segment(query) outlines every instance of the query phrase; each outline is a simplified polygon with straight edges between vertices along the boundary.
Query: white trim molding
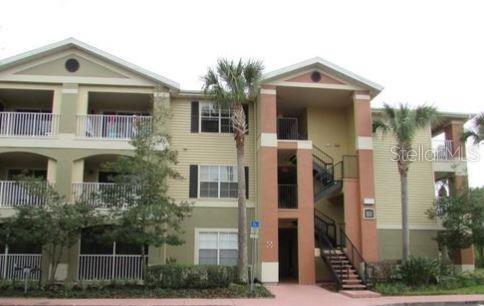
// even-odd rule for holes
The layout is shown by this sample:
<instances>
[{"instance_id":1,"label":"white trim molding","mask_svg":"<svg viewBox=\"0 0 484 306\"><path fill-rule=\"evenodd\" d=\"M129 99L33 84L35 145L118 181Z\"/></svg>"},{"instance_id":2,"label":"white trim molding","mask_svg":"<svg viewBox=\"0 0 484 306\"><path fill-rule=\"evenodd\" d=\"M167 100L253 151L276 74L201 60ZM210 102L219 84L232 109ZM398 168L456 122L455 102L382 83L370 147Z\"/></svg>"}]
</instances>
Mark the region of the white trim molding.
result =
<instances>
[{"instance_id":1,"label":"white trim molding","mask_svg":"<svg viewBox=\"0 0 484 306\"><path fill-rule=\"evenodd\" d=\"M260 139L259 143L260 147L277 147L278 145L277 133L261 133L259 139Z\"/></svg>"},{"instance_id":2,"label":"white trim molding","mask_svg":"<svg viewBox=\"0 0 484 306\"><path fill-rule=\"evenodd\" d=\"M213 232L217 232L218 234L223 233L237 233L239 229L235 228L205 228L196 227L194 230L194 264L197 265L199 264L199 248L198 237L200 233ZM217 250L219 250L218 246L217 245Z\"/></svg>"},{"instance_id":3,"label":"white trim molding","mask_svg":"<svg viewBox=\"0 0 484 306\"><path fill-rule=\"evenodd\" d=\"M279 281L279 262L262 262L261 265L261 281L264 283L278 283Z\"/></svg>"},{"instance_id":4,"label":"white trim molding","mask_svg":"<svg viewBox=\"0 0 484 306\"><path fill-rule=\"evenodd\" d=\"M410 230L430 230L435 231L444 229L441 225L437 224L410 224L409 227ZM401 224L394 223L392 224L384 224L378 223L377 225L377 229L388 230L400 230L402 229Z\"/></svg>"},{"instance_id":5,"label":"white trim molding","mask_svg":"<svg viewBox=\"0 0 484 306\"><path fill-rule=\"evenodd\" d=\"M373 139L372 137L358 136L356 140L356 149L359 150L373 150Z\"/></svg>"},{"instance_id":6,"label":"white trim molding","mask_svg":"<svg viewBox=\"0 0 484 306\"><path fill-rule=\"evenodd\" d=\"M371 100L371 96L367 94L355 94L354 96L354 100Z\"/></svg>"},{"instance_id":7,"label":"white trim molding","mask_svg":"<svg viewBox=\"0 0 484 306\"><path fill-rule=\"evenodd\" d=\"M433 171L436 172L444 172L455 173L455 175L462 176L467 176L467 161L463 160L454 159L454 160L445 161L435 160L433 162Z\"/></svg>"},{"instance_id":8,"label":"white trim molding","mask_svg":"<svg viewBox=\"0 0 484 306\"><path fill-rule=\"evenodd\" d=\"M277 91L274 89L261 89L260 93L264 95L276 95Z\"/></svg>"},{"instance_id":9,"label":"white trim molding","mask_svg":"<svg viewBox=\"0 0 484 306\"><path fill-rule=\"evenodd\" d=\"M475 270L475 265L473 264L462 264L460 265L454 265L456 268L460 270L460 272L474 272Z\"/></svg>"},{"instance_id":10,"label":"white trim molding","mask_svg":"<svg viewBox=\"0 0 484 306\"><path fill-rule=\"evenodd\" d=\"M310 140L301 140L297 141L297 149L308 149L312 150L313 148L312 141Z\"/></svg>"},{"instance_id":11,"label":"white trim molding","mask_svg":"<svg viewBox=\"0 0 484 306\"><path fill-rule=\"evenodd\" d=\"M179 90L179 84L169 79L140 67L108 53L89 45L74 38L69 38L43 47L42 47L4 59L0 61L0 71L4 71L15 66L21 65L27 62L34 60L57 53L72 49L77 49L85 52L99 58L104 61L141 76L147 79L166 86L174 90Z\"/></svg>"},{"instance_id":12,"label":"white trim molding","mask_svg":"<svg viewBox=\"0 0 484 306\"><path fill-rule=\"evenodd\" d=\"M78 88L63 88L61 92L64 94L77 94L79 92Z\"/></svg>"},{"instance_id":13,"label":"white trim molding","mask_svg":"<svg viewBox=\"0 0 484 306\"><path fill-rule=\"evenodd\" d=\"M290 74L294 74L299 72L303 70L307 70L311 68L316 69L320 69L328 73L329 75L337 77L341 79L347 79L358 85L363 86L369 89L376 94L377 94L383 90L383 86L376 83L368 80L360 76L330 62L319 57L315 57L293 65L286 67L264 74L262 77L263 82L271 82L284 77Z\"/></svg>"},{"instance_id":14,"label":"white trim molding","mask_svg":"<svg viewBox=\"0 0 484 306\"><path fill-rule=\"evenodd\" d=\"M366 205L374 205L375 203L375 199L373 198L364 198L363 200L363 204Z\"/></svg>"}]
</instances>

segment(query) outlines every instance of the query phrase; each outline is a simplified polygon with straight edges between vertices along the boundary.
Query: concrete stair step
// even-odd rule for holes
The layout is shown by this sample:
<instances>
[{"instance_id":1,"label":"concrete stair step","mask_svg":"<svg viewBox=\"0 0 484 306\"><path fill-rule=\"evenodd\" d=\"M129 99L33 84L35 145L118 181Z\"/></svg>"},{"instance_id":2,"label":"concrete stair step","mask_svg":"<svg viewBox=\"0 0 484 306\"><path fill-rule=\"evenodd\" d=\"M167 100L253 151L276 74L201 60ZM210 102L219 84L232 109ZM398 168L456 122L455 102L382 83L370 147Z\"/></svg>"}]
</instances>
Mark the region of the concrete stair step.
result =
<instances>
[{"instance_id":1,"label":"concrete stair step","mask_svg":"<svg viewBox=\"0 0 484 306\"><path fill-rule=\"evenodd\" d=\"M360 279L356 278L344 278L342 279L343 283L352 284L362 284L362 281Z\"/></svg>"},{"instance_id":2,"label":"concrete stair step","mask_svg":"<svg viewBox=\"0 0 484 306\"><path fill-rule=\"evenodd\" d=\"M340 290L339 293L352 298L374 298L382 296L378 293L373 291L367 290Z\"/></svg>"},{"instance_id":3,"label":"concrete stair step","mask_svg":"<svg viewBox=\"0 0 484 306\"><path fill-rule=\"evenodd\" d=\"M362 289L366 289L366 286L363 284L343 284L342 287L343 289L350 290Z\"/></svg>"}]
</instances>

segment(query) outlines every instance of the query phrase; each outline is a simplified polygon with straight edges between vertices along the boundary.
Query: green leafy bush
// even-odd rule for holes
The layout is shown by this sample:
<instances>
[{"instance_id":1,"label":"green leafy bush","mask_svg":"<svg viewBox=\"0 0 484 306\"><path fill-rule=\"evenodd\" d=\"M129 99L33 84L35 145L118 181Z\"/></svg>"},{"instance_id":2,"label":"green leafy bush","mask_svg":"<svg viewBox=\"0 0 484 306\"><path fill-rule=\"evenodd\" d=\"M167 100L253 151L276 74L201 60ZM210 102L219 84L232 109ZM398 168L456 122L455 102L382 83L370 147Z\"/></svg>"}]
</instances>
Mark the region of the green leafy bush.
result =
<instances>
[{"instance_id":1,"label":"green leafy bush","mask_svg":"<svg viewBox=\"0 0 484 306\"><path fill-rule=\"evenodd\" d=\"M396 280L398 277L398 269L397 269L399 261L393 260L382 260L384 261L374 262L369 264L369 274L370 278L374 283L381 282L390 282Z\"/></svg>"},{"instance_id":2,"label":"green leafy bush","mask_svg":"<svg viewBox=\"0 0 484 306\"><path fill-rule=\"evenodd\" d=\"M416 286L423 285L427 285L433 283L438 283L439 279L442 270L440 261L437 259L421 257L412 257L404 263L399 267L398 271L403 282L408 285L412 285Z\"/></svg>"},{"instance_id":3,"label":"green leafy bush","mask_svg":"<svg viewBox=\"0 0 484 306\"><path fill-rule=\"evenodd\" d=\"M202 266L188 265L168 264L166 265L161 265L151 266L147 268L147 272L145 278L145 286L152 287L174 289L192 289L215 288L225 288L230 284L236 282L236 272L235 267L221 266Z\"/></svg>"}]
</instances>

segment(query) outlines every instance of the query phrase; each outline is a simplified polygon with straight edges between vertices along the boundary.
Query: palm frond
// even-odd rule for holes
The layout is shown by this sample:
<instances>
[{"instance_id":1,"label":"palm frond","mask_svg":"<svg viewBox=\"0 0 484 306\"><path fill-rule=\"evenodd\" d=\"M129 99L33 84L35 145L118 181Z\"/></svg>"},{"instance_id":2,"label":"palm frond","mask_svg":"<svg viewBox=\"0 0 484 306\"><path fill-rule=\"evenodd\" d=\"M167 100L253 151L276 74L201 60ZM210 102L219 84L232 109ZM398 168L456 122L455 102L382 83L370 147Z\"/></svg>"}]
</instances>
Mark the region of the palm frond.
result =
<instances>
[{"instance_id":1,"label":"palm frond","mask_svg":"<svg viewBox=\"0 0 484 306\"><path fill-rule=\"evenodd\" d=\"M482 113L475 118L474 123L477 128L480 127L484 127L484 112Z\"/></svg>"},{"instance_id":2,"label":"palm frond","mask_svg":"<svg viewBox=\"0 0 484 306\"><path fill-rule=\"evenodd\" d=\"M374 121L373 119L372 127L373 133L380 131L384 134L385 134L389 131L389 127L388 126L383 120L379 119L375 119Z\"/></svg>"},{"instance_id":3,"label":"palm frond","mask_svg":"<svg viewBox=\"0 0 484 306\"><path fill-rule=\"evenodd\" d=\"M215 101L223 107L231 108L238 102L242 104L253 99L256 94L260 79L262 74L263 66L260 61L250 60L244 63L242 59L235 61L222 58L218 60L216 68L208 70L206 75L202 78L204 91L211 100Z\"/></svg>"},{"instance_id":4,"label":"palm frond","mask_svg":"<svg viewBox=\"0 0 484 306\"><path fill-rule=\"evenodd\" d=\"M432 123L436 121L438 117L438 113L435 107L424 105L425 106L420 106L415 109L415 122L418 128L422 128L426 126L430 123Z\"/></svg>"},{"instance_id":5,"label":"palm frond","mask_svg":"<svg viewBox=\"0 0 484 306\"><path fill-rule=\"evenodd\" d=\"M471 130L467 130L463 132L461 136L461 141L465 142L466 141L470 138L472 138L474 143L474 144L478 144L480 142L479 139L479 135L475 132Z\"/></svg>"}]
</instances>

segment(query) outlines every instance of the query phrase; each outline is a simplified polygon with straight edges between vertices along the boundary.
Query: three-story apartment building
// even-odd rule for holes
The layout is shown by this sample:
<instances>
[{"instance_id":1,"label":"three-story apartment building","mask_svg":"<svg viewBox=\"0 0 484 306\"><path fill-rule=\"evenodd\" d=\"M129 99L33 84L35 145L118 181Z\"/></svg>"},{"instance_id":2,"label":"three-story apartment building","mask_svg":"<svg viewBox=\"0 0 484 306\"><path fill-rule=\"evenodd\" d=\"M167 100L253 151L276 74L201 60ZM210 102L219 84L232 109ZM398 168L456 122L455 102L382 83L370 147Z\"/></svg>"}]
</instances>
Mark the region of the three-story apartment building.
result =
<instances>
[{"instance_id":1,"label":"three-story apartment building","mask_svg":"<svg viewBox=\"0 0 484 306\"><path fill-rule=\"evenodd\" d=\"M173 261L190 264L237 264L237 175L235 148L231 131L230 114L206 99L201 91L181 90L177 83L74 39L63 41L0 61L0 217L12 215L14 206L42 205L38 199L29 195L23 183L14 178L23 171L42 178L70 199L104 188L124 192L110 180L113 174L105 171L101 165L123 155L131 155L133 150L128 141L135 135L137 122L151 120L157 95L168 101L172 115L168 126L171 136L171 146L179 152L179 163L175 166L185 179L170 184L170 195L179 201L188 200L193 203L193 213L184 223L183 246L148 248L148 264L158 264ZM366 263L387 259L398 259L401 254L400 187L397 169L392 157L392 137L372 133L372 118L380 112L371 108L371 100L382 90L381 86L322 59L315 58L264 75L257 101L245 106L249 129L246 144L245 176L249 220L260 220L260 236L249 247L257 279L266 282L294 280L306 285L333 277L342 288L365 288ZM459 135L469 115L444 113L437 124L419 132L414 146L435 153L435 160L420 160L414 163L409 176L411 254L436 257L439 249L434 239L441 225L425 217L425 212L434 202L436 181L447 181L452 190L465 187L467 180L466 163L452 154L462 146ZM110 246L91 240L87 230L63 260L57 275L58 280L133 278L141 278L140 248L117 241ZM1 241L0 277L14 277L13 265L37 265L49 268L39 246L7 246ZM473 264L473 250L468 248L455 255L455 262L468 270Z\"/></svg>"}]
</instances>

